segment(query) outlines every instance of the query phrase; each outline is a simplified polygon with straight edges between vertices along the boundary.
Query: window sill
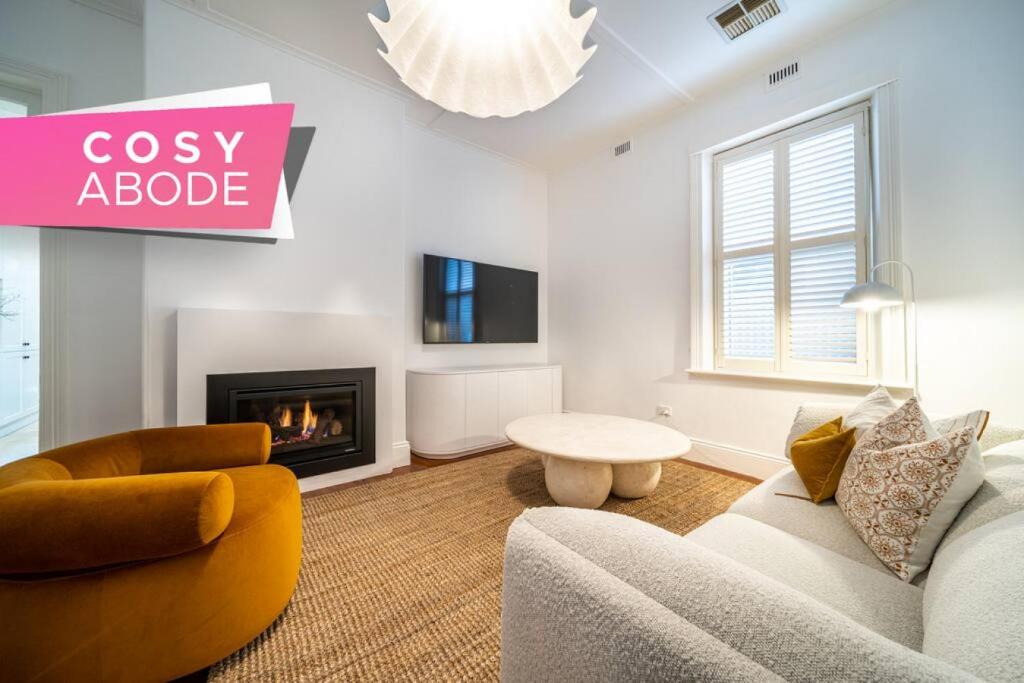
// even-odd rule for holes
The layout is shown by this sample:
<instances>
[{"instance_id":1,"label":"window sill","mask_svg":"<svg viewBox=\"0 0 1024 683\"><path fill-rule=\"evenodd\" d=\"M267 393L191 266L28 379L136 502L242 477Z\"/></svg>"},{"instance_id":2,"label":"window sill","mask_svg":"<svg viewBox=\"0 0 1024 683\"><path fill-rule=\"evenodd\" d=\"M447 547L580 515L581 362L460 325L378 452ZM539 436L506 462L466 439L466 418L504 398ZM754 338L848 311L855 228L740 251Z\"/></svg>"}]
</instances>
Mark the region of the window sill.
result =
<instances>
[{"instance_id":1,"label":"window sill","mask_svg":"<svg viewBox=\"0 0 1024 683\"><path fill-rule=\"evenodd\" d=\"M691 375L713 378L730 379L742 379L776 383L807 384L823 386L844 387L861 387L872 388L880 384L889 389L906 390L912 390L914 385L903 382L889 382L876 379L856 377L828 376L809 376L789 375L778 373L760 373L752 371L744 371L716 369L687 368L686 372Z\"/></svg>"}]
</instances>

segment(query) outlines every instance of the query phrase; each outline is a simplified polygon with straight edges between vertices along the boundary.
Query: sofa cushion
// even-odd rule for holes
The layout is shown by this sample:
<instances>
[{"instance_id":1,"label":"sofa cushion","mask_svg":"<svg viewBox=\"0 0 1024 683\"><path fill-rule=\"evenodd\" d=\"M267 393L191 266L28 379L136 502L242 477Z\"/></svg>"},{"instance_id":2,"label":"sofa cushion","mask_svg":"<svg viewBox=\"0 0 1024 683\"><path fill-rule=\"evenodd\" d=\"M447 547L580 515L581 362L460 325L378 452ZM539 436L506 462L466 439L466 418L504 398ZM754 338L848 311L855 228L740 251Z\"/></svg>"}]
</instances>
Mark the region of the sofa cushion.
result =
<instances>
[{"instance_id":1,"label":"sofa cushion","mask_svg":"<svg viewBox=\"0 0 1024 683\"><path fill-rule=\"evenodd\" d=\"M1011 442L1024 439L1024 429L990 422L986 427L985 431L979 441L979 446L984 454L990 450Z\"/></svg>"},{"instance_id":2,"label":"sofa cushion","mask_svg":"<svg viewBox=\"0 0 1024 683\"><path fill-rule=\"evenodd\" d=\"M924 653L952 664L985 680L998 681L1018 681L1024 668L1024 629L1019 628L1024 619L1024 512L1018 512L989 523L959 537L944 548L933 564L924 597Z\"/></svg>"},{"instance_id":3,"label":"sofa cushion","mask_svg":"<svg viewBox=\"0 0 1024 683\"><path fill-rule=\"evenodd\" d=\"M798 409L785 444L784 457L790 458L792 443L800 436L814 428L838 417L846 416L853 408L853 404L814 402L808 402L801 405ZM987 450L1012 441L1024 439L1024 428L1014 427L987 421L978 439L979 446L983 453ZM939 418L933 423L938 432L945 433L940 427L956 424L964 418L968 418L974 413L968 413L954 417Z\"/></svg>"},{"instance_id":4,"label":"sofa cushion","mask_svg":"<svg viewBox=\"0 0 1024 683\"><path fill-rule=\"evenodd\" d=\"M963 508L944 536L936 553L936 561L945 548L962 536L988 523L1010 514L1024 511L1024 456L1000 455L990 455L982 457L982 462L985 469L985 479L973 497Z\"/></svg>"},{"instance_id":5,"label":"sofa cushion","mask_svg":"<svg viewBox=\"0 0 1024 683\"><path fill-rule=\"evenodd\" d=\"M826 604L873 631L915 650L921 650L923 634L921 613L924 590L900 581L823 547L745 516L727 513L718 516L688 534L685 538L728 557Z\"/></svg>"},{"instance_id":6,"label":"sofa cushion","mask_svg":"<svg viewBox=\"0 0 1024 683\"><path fill-rule=\"evenodd\" d=\"M727 511L754 519L814 543L890 576L890 572L864 543L850 525L834 501L830 500L817 505L806 499L806 490L795 470L789 467L766 480L736 501Z\"/></svg>"},{"instance_id":7,"label":"sofa cushion","mask_svg":"<svg viewBox=\"0 0 1024 683\"><path fill-rule=\"evenodd\" d=\"M1015 440L1000 444L983 452L982 455L986 457L992 455L996 455L1005 456L1009 455L1014 456L1024 456L1024 440Z\"/></svg>"},{"instance_id":8,"label":"sofa cushion","mask_svg":"<svg viewBox=\"0 0 1024 683\"><path fill-rule=\"evenodd\" d=\"M842 418L838 417L833 420L811 430L794 441L791 450L791 459L813 502L820 503L834 496L847 459L854 446L854 429L842 430Z\"/></svg>"},{"instance_id":9,"label":"sofa cushion","mask_svg":"<svg viewBox=\"0 0 1024 683\"><path fill-rule=\"evenodd\" d=\"M976 439L981 439L987 427L990 415L989 411L985 410L975 410L970 412L944 418L940 418L933 421L933 425L939 434L949 434L958 430L969 426L973 428L975 433Z\"/></svg>"},{"instance_id":10,"label":"sofa cushion","mask_svg":"<svg viewBox=\"0 0 1024 683\"><path fill-rule=\"evenodd\" d=\"M808 402L799 406L789 433L787 437L784 454L786 458L791 458L791 448L794 441L806 433L828 422L846 415L853 406L846 404Z\"/></svg>"},{"instance_id":11,"label":"sofa cushion","mask_svg":"<svg viewBox=\"0 0 1024 683\"><path fill-rule=\"evenodd\" d=\"M972 427L967 427L947 436L876 450L873 445L916 434L922 423L912 415L915 405L911 401L868 433L851 455L836 494L837 503L861 538L901 580L910 581L927 568L942 538L961 510L983 483L985 472ZM876 432L889 436L871 439Z\"/></svg>"}]
</instances>

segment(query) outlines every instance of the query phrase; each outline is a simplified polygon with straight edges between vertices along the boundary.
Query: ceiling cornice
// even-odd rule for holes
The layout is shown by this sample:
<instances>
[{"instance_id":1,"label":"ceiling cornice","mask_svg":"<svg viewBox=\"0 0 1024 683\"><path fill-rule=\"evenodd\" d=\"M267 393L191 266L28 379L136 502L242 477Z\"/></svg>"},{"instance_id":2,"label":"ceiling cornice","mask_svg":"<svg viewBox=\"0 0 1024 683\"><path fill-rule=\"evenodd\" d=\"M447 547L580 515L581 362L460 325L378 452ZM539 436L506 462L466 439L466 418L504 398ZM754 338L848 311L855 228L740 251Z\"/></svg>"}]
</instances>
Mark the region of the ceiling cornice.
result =
<instances>
[{"instance_id":1,"label":"ceiling cornice","mask_svg":"<svg viewBox=\"0 0 1024 683\"><path fill-rule=\"evenodd\" d=\"M693 96L647 58L601 19L600 8L597 18L591 28L590 33L599 47L606 44L614 48L640 68L646 71L665 87L669 94L681 103L687 104L695 101Z\"/></svg>"},{"instance_id":2,"label":"ceiling cornice","mask_svg":"<svg viewBox=\"0 0 1024 683\"><path fill-rule=\"evenodd\" d=\"M107 0L71 0L78 4L101 12L139 26L143 25L143 16L141 10L135 11Z\"/></svg>"},{"instance_id":3,"label":"ceiling cornice","mask_svg":"<svg viewBox=\"0 0 1024 683\"><path fill-rule=\"evenodd\" d=\"M376 91L396 98L404 102L410 102L413 96L411 92L406 92L366 76L354 70L302 48L290 42L274 36L235 18L212 9L207 0L162 0L167 3L185 10L223 27L282 51L318 67L357 82Z\"/></svg>"}]
</instances>

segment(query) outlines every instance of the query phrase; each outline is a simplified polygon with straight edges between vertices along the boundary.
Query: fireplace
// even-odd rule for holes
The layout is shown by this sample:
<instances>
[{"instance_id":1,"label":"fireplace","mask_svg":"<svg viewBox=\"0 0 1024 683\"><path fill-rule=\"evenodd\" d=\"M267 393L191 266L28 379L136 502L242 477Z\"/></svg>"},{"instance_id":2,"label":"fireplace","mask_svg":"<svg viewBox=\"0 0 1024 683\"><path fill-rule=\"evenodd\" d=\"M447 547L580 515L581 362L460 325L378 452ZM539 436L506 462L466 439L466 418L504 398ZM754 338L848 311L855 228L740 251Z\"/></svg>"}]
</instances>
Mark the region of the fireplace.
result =
<instances>
[{"instance_id":1,"label":"fireplace","mask_svg":"<svg viewBox=\"0 0 1024 683\"><path fill-rule=\"evenodd\" d=\"M374 438L375 368L287 371L207 375L207 424L263 422L271 429L271 462L287 467L300 477L369 464L375 461Z\"/></svg>"}]
</instances>

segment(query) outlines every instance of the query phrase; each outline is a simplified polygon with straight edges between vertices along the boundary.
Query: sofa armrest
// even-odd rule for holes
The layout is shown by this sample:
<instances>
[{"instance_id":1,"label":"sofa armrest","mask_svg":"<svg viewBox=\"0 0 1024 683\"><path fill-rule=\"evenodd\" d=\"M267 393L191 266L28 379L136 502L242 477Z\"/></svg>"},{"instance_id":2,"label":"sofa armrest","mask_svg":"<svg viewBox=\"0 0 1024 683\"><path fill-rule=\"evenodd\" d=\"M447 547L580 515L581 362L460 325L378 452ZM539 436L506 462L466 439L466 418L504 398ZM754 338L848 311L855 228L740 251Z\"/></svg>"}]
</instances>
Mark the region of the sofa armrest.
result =
<instances>
[{"instance_id":1,"label":"sofa armrest","mask_svg":"<svg viewBox=\"0 0 1024 683\"><path fill-rule=\"evenodd\" d=\"M971 680L968 674L880 636L821 603L736 562L652 525L615 514L567 508L542 508L525 511L510 527L506 544L502 620L502 681L747 680Z\"/></svg>"},{"instance_id":2,"label":"sofa armrest","mask_svg":"<svg viewBox=\"0 0 1024 683\"><path fill-rule=\"evenodd\" d=\"M223 473L191 472L75 480L29 481L0 490L0 574L31 574L79 570L132 561L148 560L175 555L202 547L218 537L228 525L234 509L234 494L231 479Z\"/></svg>"},{"instance_id":3,"label":"sofa armrest","mask_svg":"<svg viewBox=\"0 0 1024 683\"><path fill-rule=\"evenodd\" d=\"M212 470L266 464L270 454L270 431L267 425L260 423L238 423L230 424L175 427L140 430L133 433L141 451L141 474Z\"/></svg>"}]
</instances>

